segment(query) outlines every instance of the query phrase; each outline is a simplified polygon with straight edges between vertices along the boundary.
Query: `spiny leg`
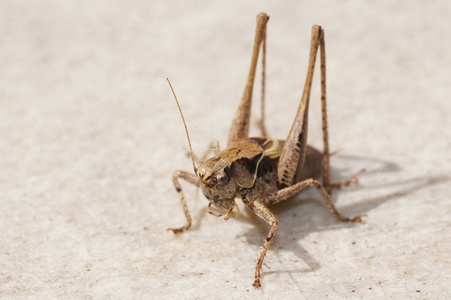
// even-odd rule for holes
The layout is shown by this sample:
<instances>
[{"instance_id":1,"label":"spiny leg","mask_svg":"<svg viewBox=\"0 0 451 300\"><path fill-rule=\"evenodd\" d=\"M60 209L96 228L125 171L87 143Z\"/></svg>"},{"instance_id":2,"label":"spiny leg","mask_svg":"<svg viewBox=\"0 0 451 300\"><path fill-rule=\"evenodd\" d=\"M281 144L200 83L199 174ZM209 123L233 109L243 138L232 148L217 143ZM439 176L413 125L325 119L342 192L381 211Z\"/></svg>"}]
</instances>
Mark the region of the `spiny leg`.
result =
<instances>
[{"instance_id":1,"label":"spiny leg","mask_svg":"<svg viewBox=\"0 0 451 300\"><path fill-rule=\"evenodd\" d=\"M358 176L366 170L362 169L356 173L347 180L342 181L338 182L331 182L330 169L330 156L334 155L329 152L327 114L326 71L325 39L324 30L321 28L319 37L320 41L320 48L321 70L321 98L322 120L323 144L322 176L323 180L323 186L326 191L330 196L332 189L340 189L341 187L348 186L358 181Z\"/></svg>"},{"instance_id":2,"label":"spiny leg","mask_svg":"<svg viewBox=\"0 0 451 300\"><path fill-rule=\"evenodd\" d=\"M278 191L274 194L267 197L267 202L270 204L275 204L295 195L306 188L314 186L320 194L325 201L328 206L331 213L339 220L345 222L361 222L364 215L361 215L353 217L346 217L340 214L331 200L330 195L325 189L317 180L313 179L307 179L297 183L289 187L282 189Z\"/></svg>"},{"instance_id":3,"label":"spiny leg","mask_svg":"<svg viewBox=\"0 0 451 300\"><path fill-rule=\"evenodd\" d=\"M266 47L267 33L265 29L264 33L262 45L262 69L261 96L261 112L260 119L258 123L258 126L263 137L267 137L268 135L265 124L265 100L266 78Z\"/></svg>"},{"instance_id":4,"label":"spiny leg","mask_svg":"<svg viewBox=\"0 0 451 300\"><path fill-rule=\"evenodd\" d=\"M250 70L244 92L237 111L233 120L229 135L228 146L240 140L248 137L250 117L252 93L259 51L269 17L264 13L260 13L257 17L257 25Z\"/></svg>"},{"instance_id":5,"label":"spiny leg","mask_svg":"<svg viewBox=\"0 0 451 300\"><path fill-rule=\"evenodd\" d=\"M178 228L169 228L167 229L173 231L173 233L177 234L189 229L191 227L192 221L186 202L185 198L182 191L178 178L181 178L198 187L199 187L200 183L199 179L198 178L195 174L187 173L189 172L181 171L178 170L174 172L173 177L173 181L175 188L178 193L179 194L181 203L187 220L187 224L185 226Z\"/></svg>"},{"instance_id":6,"label":"spiny leg","mask_svg":"<svg viewBox=\"0 0 451 300\"><path fill-rule=\"evenodd\" d=\"M265 240L262 251L257 262L255 270L255 278L253 286L259 288L261 285L260 278L261 280L261 270L264 259L269 246L273 240L277 232L278 226L278 220L272 212L262 203L256 200L252 200L244 199L244 203L257 215L266 221L272 226Z\"/></svg>"},{"instance_id":7,"label":"spiny leg","mask_svg":"<svg viewBox=\"0 0 451 300\"><path fill-rule=\"evenodd\" d=\"M322 175L324 188L329 195L330 195L332 187L330 181L330 158L328 136L327 114L326 85L326 66L325 45L324 30L321 29L320 34L320 48L321 70L321 99L322 121L323 143L323 154Z\"/></svg>"}]
</instances>

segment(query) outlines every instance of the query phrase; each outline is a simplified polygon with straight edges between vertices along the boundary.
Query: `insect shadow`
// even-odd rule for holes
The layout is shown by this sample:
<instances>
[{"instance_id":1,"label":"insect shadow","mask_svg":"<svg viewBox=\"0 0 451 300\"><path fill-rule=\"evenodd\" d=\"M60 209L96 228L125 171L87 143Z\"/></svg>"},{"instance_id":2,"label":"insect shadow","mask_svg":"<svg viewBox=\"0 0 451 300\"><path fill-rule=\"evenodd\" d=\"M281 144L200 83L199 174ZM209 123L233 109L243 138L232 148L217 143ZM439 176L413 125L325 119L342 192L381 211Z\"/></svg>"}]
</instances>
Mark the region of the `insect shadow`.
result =
<instances>
[{"instance_id":1,"label":"insect shadow","mask_svg":"<svg viewBox=\"0 0 451 300\"><path fill-rule=\"evenodd\" d=\"M300 195L296 195L291 199L273 206L273 211L281 220L277 237L274 247L274 251L276 258L281 251L289 251L308 266L303 268L286 270L267 270L265 274L282 273L304 273L316 271L321 268L320 262L299 243L311 233L360 226L359 224L338 222L331 215L313 188ZM356 212L362 212L367 214L372 210L387 202L412 193L418 190L451 180L449 176L441 175L427 177L417 177L374 185L358 185L358 187L349 187L348 190L362 190L390 188L390 192L383 195L367 199L363 199L356 203L340 205L340 209L344 214L351 215ZM361 178L379 173L385 174L402 170L396 163L367 157L338 155L341 160L360 161L358 165L374 165L361 176ZM254 225L244 234L248 243L258 246L261 242L260 238L267 230L267 225L252 213L246 214L240 220L244 222L250 222ZM345 177L341 173L348 172L342 169L332 168L332 177L339 179ZM336 191L331 199L335 203L340 196L340 191ZM365 221L371 223L371 218Z\"/></svg>"}]
</instances>

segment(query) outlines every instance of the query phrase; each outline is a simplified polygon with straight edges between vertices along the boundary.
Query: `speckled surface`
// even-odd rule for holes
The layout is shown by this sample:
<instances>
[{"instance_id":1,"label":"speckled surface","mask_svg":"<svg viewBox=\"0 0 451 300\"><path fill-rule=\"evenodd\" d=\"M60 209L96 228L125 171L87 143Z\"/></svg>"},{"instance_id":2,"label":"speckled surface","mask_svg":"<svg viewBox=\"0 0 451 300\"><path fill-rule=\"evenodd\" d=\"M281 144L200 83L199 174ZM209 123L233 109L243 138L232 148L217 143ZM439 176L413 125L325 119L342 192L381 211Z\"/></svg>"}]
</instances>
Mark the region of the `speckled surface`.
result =
<instances>
[{"instance_id":1,"label":"speckled surface","mask_svg":"<svg viewBox=\"0 0 451 300\"><path fill-rule=\"evenodd\" d=\"M443 299L451 293L451 204L450 195L451 147L450 96L451 42L451 5L446 0L428 4L420 2L364 1L287 1L283 4L193 1L183 2L59 1L14 1L0 1L0 296L4 299L239 299ZM279 232L265 260L261 290L255 290L252 285L254 264L269 226L243 208L241 218L225 221L204 213L207 202L199 191L183 183L194 221L193 229L177 237L165 228L183 225L185 219L170 177L175 169L191 170L184 130L165 78L170 77L183 107L196 153L201 153L214 138L224 147L229 127L243 89L249 65L256 16L261 10L269 13L267 77L267 125L272 136L283 139L291 126L305 77L311 26L318 23L325 28L327 52L330 138L332 150L341 150L332 160L334 179L343 179L362 168L367 168L358 185L333 194L338 209L346 215L368 214L365 224L340 224L330 214L315 191L307 191L291 201L272 207L280 222ZM310 118L309 143L321 147L319 100L319 79L314 81Z\"/></svg>"}]
</instances>

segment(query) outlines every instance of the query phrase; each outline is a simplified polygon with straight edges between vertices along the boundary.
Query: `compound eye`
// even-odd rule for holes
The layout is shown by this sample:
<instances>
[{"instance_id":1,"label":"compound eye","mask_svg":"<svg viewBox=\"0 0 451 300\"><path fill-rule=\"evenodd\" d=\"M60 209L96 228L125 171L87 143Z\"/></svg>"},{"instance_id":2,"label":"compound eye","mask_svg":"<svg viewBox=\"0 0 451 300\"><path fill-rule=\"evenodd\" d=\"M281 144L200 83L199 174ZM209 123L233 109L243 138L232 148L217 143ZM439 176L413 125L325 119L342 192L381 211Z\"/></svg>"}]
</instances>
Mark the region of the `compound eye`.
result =
<instances>
[{"instance_id":1,"label":"compound eye","mask_svg":"<svg viewBox=\"0 0 451 300\"><path fill-rule=\"evenodd\" d=\"M210 186L216 185L217 183L217 179L214 177L210 177L207 181Z\"/></svg>"},{"instance_id":2,"label":"compound eye","mask_svg":"<svg viewBox=\"0 0 451 300\"><path fill-rule=\"evenodd\" d=\"M217 181L220 185L224 185L228 183L229 181L229 177L227 173L226 172L222 172L217 175Z\"/></svg>"}]
</instances>

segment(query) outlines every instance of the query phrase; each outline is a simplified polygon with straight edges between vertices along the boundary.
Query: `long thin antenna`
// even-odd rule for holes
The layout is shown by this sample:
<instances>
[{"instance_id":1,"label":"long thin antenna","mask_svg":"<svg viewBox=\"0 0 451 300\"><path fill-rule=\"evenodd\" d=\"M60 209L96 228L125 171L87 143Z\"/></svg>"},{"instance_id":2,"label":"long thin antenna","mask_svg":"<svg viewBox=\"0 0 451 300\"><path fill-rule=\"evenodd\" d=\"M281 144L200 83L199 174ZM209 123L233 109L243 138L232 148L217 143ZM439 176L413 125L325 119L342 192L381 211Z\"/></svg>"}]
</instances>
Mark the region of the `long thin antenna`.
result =
<instances>
[{"instance_id":1,"label":"long thin antenna","mask_svg":"<svg viewBox=\"0 0 451 300\"><path fill-rule=\"evenodd\" d=\"M191 143L189 134L185 119L183 113L176 95L171 83L169 79L167 78L166 78L168 82L173 94L180 113L183 121L187 137L189 145L191 158L192 160L193 166L195 173L197 172L197 168L195 164L195 161Z\"/></svg>"}]
</instances>

